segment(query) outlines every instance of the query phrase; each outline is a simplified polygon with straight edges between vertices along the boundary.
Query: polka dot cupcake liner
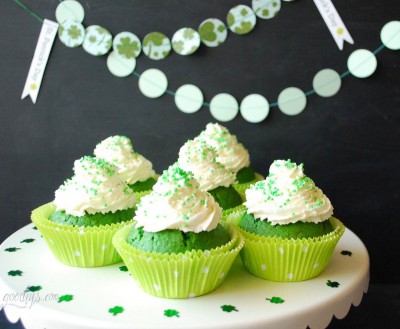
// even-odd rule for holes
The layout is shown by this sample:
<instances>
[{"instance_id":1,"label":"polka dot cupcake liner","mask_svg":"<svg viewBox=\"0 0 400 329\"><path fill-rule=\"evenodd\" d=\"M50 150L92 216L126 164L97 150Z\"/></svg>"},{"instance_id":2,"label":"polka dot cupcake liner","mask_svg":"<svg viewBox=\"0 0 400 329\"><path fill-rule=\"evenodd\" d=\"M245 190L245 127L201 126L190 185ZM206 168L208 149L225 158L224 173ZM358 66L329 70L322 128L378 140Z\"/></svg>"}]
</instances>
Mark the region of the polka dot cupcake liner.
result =
<instances>
[{"instance_id":1,"label":"polka dot cupcake liner","mask_svg":"<svg viewBox=\"0 0 400 329\"><path fill-rule=\"evenodd\" d=\"M253 184L257 182L265 179L261 174L257 173L255 173L255 177L254 180L250 181L250 182L238 184L234 184L232 185L237 192L238 192L241 197L243 202L246 201L245 191Z\"/></svg>"},{"instance_id":2,"label":"polka dot cupcake liner","mask_svg":"<svg viewBox=\"0 0 400 329\"><path fill-rule=\"evenodd\" d=\"M56 207L52 202L39 207L32 211L31 219L42 235L51 251L57 260L66 265L77 267L99 267L113 264L123 261L112 244L112 239L115 233L123 227L132 223L132 221L94 227L81 227L64 225L52 222L48 218L54 212Z\"/></svg>"},{"instance_id":3,"label":"polka dot cupcake liner","mask_svg":"<svg viewBox=\"0 0 400 329\"><path fill-rule=\"evenodd\" d=\"M335 247L345 230L344 226L338 219L331 217L330 222L334 228L333 232L316 238L292 239L288 239L272 237L267 237L253 234L239 228L245 240L245 245L240 254L242 260L247 270L252 274L260 278L273 281L284 282L294 282L307 280L315 277L322 273L328 264Z\"/></svg>"},{"instance_id":4,"label":"polka dot cupcake liner","mask_svg":"<svg viewBox=\"0 0 400 329\"><path fill-rule=\"evenodd\" d=\"M218 248L203 251L199 250L189 251L185 253L173 254L159 253L143 251L133 247L126 242L126 238L131 228L129 226L121 229L113 238L113 244L120 254L132 276L146 293L159 297L168 298L190 298L200 296L208 293L216 289L224 280L230 269L232 264L244 245L243 237L233 225L222 223L226 227L231 236L231 241L227 244Z\"/></svg>"}]
</instances>

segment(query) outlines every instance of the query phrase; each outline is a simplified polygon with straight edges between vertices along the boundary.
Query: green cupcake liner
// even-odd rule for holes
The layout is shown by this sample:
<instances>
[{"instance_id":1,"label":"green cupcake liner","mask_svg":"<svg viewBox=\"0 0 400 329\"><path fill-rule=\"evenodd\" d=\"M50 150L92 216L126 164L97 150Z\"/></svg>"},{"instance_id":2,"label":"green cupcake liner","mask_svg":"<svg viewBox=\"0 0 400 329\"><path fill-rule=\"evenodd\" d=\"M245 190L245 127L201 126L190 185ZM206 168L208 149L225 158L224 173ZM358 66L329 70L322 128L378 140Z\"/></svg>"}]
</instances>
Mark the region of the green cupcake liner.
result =
<instances>
[{"instance_id":1,"label":"green cupcake liner","mask_svg":"<svg viewBox=\"0 0 400 329\"><path fill-rule=\"evenodd\" d=\"M243 237L233 225L222 223L228 229L233 241L224 246L206 251L197 250L176 254L167 254L142 251L133 247L126 242L126 238L131 228L130 226L122 228L113 238L113 244L120 254L132 276L139 284L145 292L158 297L169 298L188 298L195 297L206 294L216 289L224 280L230 269L233 262L244 245Z\"/></svg>"},{"instance_id":2,"label":"green cupcake liner","mask_svg":"<svg viewBox=\"0 0 400 329\"><path fill-rule=\"evenodd\" d=\"M345 226L337 219L331 216L330 221L334 228L333 232L316 238L292 239L287 239L272 237L267 237L253 234L239 228L245 240L245 245L240 254L242 260L247 270L252 274L263 279L281 282L294 282L307 280L315 277L322 273L329 261L338 241L345 231Z\"/></svg>"},{"instance_id":3,"label":"green cupcake liner","mask_svg":"<svg viewBox=\"0 0 400 329\"><path fill-rule=\"evenodd\" d=\"M39 207L31 212L31 219L42 235L54 256L62 263L70 266L79 267L97 267L109 265L117 263L122 260L112 243L112 238L117 231L121 228L132 223L132 221L92 227L80 227L64 225L52 222L48 219L51 214L56 208L52 202Z\"/></svg>"},{"instance_id":4,"label":"green cupcake liner","mask_svg":"<svg viewBox=\"0 0 400 329\"><path fill-rule=\"evenodd\" d=\"M241 197L243 202L246 201L245 191L253 184L257 182L265 179L261 174L257 173L255 173L255 179L249 182L245 183L238 184L234 184L232 185L237 192L238 192Z\"/></svg>"},{"instance_id":5,"label":"green cupcake liner","mask_svg":"<svg viewBox=\"0 0 400 329\"><path fill-rule=\"evenodd\" d=\"M231 209L223 210L222 221L238 226L241 219L243 215L246 210L246 208L244 205L240 205Z\"/></svg>"},{"instance_id":6,"label":"green cupcake liner","mask_svg":"<svg viewBox=\"0 0 400 329\"><path fill-rule=\"evenodd\" d=\"M136 198L136 205L138 204L143 196L150 194L152 190L145 190L147 191L135 192L134 193L134 194Z\"/></svg>"}]
</instances>

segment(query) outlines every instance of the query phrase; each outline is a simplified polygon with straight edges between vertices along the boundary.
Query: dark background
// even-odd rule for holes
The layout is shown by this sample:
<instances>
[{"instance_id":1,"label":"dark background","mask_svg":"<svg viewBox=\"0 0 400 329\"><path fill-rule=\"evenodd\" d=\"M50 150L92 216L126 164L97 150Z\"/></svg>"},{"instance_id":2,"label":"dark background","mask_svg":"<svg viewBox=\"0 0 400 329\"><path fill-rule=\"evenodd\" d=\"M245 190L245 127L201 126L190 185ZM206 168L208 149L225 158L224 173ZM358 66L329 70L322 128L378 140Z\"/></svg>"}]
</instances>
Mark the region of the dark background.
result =
<instances>
[{"instance_id":1,"label":"dark background","mask_svg":"<svg viewBox=\"0 0 400 329\"><path fill-rule=\"evenodd\" d=\"M152 161L156 171L160 173L176 160L179 148L186 140L194 137L210 122L215 122L206 106L194 114L184 114L176 108L173 97L167 94L157 99L148 99L139 92L136 77L118 78L110 74L106 66L106 56L92 57L81 48L69 49L56 40L46 71L37 103L33 105L30 99L20 99L41 27L40 23L11 0L0 3L0 84L0 145L1 219L0 242L29 222L32 209L53 199L55 190L72 174L73 160L92 153L96 144L110 135L123 134L131 138L134 149ZM400 140L400 51L385 49L377 55L378 68L371 78L358 79L350 75L344 78L340 92L331 98L324 98L314 95L308 96L306 110L298 116L286 116L276 107L271 108L266 120L258 124L247 123L239 114L233 121L222 123L248 148L254 168L265 176L273 159L286 159L305 164L305 171L328 196L335 208L335 215L363 240L371 256L371 288L358 308L353 308L344 320L333 320L330 328L393 328L399 323L400 295L400 282L398 237L400 226L398 215L399 196ZM295 86L305 91L312 89L312 79L320 69L331 68L342 74L346 69L347 58L356 49L364 48L372 51L381 45L380 31L387 22L399 20L400 4L398 0L373 1L369 0L333 1L354 40L354 46L346 43L343 52L338 49L312 0L298 0L291 3L282 2L281 12L272 20L258 20L255 30L245 37L230 33L225 43L217 48L202 47L193 55L186 57L172 53L163 61L153 61L142 55L138 58L136 71L140 73L149 68L160 68L168 77L169 89L174 90L186 83L196 84L203 92L207 101L220 92L231 93L239 102L248 94L261 93L273 104L284 87ZM84 26L95 24L105 27L115 35L124 30L133 32L142 38L149 32L160 31L171 37L175 31L184 26L196 28L205 18L214 17L224 20L229 9L240 3L250 5L250 1L184 0L153 1L149 0L89 0L81 2L85 8ZM58 0L25 0L26 4L42 17L55 20L54 14ZM20 328L20 324L10 326L1 314L0 328Z\"/></svg>"}]
</instances>

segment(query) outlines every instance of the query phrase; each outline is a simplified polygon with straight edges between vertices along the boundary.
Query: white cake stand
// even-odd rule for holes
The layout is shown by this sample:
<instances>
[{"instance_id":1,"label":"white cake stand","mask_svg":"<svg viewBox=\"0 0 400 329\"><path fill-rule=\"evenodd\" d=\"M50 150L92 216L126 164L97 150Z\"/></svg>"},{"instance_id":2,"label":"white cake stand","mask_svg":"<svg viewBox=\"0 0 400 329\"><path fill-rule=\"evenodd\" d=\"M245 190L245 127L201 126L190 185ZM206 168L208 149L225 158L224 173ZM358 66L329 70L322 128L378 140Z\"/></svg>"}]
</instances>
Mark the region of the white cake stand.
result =
<instances>
[{"instance_id":1,"label":"white cake stand","mask_svg":"<svg viewBox=\"0 0 400 329\"><path fill-rule=\"evenodd\" d=\"M207 295L190 299L164 299L151 296L141 291L125 269L122 263L106 267L85 269L68 267L58 262L50 252L39 232L30 224L11 235L0 247L0 304L10 322L17 322L20 318L26 329L38 329L117 328L121 329L152 328L156 329L181 328L189 329L194 328L236 329L243 328L304 328L308 326L313 329L324 328L330 323L333 315L339 319L345 317L352 304L358 306L369 285L369 258L367 250L361 241L354 233L347 229L337 246L326 270L318 277L308 281L293 283L279 283L262 280L251 275L246 271L238 258L222 285L215 291Z\"/></svg>"}]
</instances>

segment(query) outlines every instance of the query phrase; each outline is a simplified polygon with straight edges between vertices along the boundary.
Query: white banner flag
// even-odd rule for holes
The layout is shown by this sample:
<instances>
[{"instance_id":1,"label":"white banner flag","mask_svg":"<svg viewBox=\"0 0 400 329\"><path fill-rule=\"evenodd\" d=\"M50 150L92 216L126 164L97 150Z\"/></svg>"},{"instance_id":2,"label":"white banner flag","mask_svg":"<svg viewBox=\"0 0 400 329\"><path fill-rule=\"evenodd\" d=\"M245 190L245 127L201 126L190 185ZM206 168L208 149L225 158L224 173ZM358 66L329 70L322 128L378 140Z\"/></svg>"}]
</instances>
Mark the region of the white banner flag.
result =
<instances>
[{"instance_id":1,"label":"white banner flag","mask_svg":"<svg viewBox=\"0 0 400 329\"><path fill-rule=\"evenodd\" d=\"M55 37L57 33L59 24L55 22L45 19L43 23L35 51L30 68L24 88L21 98L22 99L29 95L34 103L36 103L40 87L46 66L51 50Z\"/></svg>"},{"instance_id":2,"label":"white banner flag","mask_svg":"<svg viewBox=\"0 0 400 329\"><path fill-rule=\"evenodd\" d=\"M350 34L344 24L336 9L331 0L313 0L323 18L340 50L343 50L344 41L350 42L349 43L353 44L354 42Z\"/></svg>"}]
</instances>

